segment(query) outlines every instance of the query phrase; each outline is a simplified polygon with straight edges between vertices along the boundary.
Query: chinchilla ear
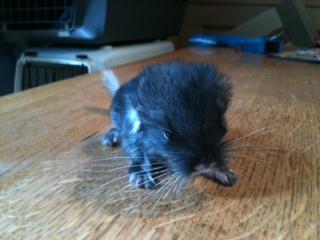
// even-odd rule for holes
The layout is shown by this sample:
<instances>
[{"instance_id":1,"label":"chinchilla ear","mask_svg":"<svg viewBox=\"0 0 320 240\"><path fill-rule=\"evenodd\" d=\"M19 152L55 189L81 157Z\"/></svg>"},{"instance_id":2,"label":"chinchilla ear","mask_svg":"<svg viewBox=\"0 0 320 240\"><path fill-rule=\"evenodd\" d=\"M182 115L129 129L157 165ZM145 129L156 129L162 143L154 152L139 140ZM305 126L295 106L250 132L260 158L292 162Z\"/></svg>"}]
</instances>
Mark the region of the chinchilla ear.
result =
<instances>
[{"instance_id":1,"label":"chinchilla ear","mask_svg":"<svg viewBox=\"0 0 320 240\"><path fill-rule=\"evenodd\" d=\"M228 77L221 75L223 76L220 76L217 86L217 92L216 90L217 97L216 102L222 114L224 114L228 108L230 100L231 100L231 88L232 88Z\"/></svg>"}]
</instances>

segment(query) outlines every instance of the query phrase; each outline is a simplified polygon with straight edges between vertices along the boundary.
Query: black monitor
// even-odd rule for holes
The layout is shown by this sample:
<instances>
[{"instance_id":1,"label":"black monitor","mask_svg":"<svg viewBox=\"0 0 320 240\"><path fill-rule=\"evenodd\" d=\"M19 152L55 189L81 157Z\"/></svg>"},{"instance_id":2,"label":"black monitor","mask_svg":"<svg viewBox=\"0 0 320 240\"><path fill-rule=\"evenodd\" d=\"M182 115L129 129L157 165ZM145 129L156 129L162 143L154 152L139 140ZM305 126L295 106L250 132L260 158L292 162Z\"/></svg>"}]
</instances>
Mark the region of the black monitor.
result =
<instances>
[{"instance_id":1,"label":"black monitor","mask_svg":"<svg viewBox=\"0 0 320 240\"><path fill-rule=\"evenodd\" d=\"M6 41L26 45L52 44L67 45L92 45L115 44L142 41L156 39L162 39L179 32L188 0L0 0L0 29L3 33Z\"/></svg>"}]
</instances>

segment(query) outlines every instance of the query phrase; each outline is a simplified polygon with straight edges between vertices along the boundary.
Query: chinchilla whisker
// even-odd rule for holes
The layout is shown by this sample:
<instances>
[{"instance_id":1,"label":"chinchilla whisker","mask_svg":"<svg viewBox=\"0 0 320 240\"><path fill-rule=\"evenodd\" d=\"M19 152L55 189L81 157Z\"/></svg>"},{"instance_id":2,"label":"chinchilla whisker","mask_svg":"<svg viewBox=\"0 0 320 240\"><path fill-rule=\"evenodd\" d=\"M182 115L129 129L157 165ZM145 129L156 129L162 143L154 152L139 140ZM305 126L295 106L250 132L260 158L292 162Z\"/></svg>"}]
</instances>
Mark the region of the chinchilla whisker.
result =
<instances>
[{"instance_id":1,"label":"chinchilla whisker","mask_svg":"<svg viewBox=\"0 0 320 240\"><path fill-rule=\"evenodd\" d=\"M153 204L152 208L149 209L148 213L151 212L151 213L155 211L153 210L158 206L160 205L158 204L161 199L161 194L158 194L156 199L155 198ZM172 178L171 179L174 177L172 176L171 175Z\"/></svg>"},{"instance_id":2,"label":"chinchilla whisker","mask_svg":"<svg viewBox=\"0 0 320 240\"><path fill-rule=\"evenodd\" d=\"M163 199L167 199L166 198L169 194L170 193L172 192L175 187L176 182L178 181L180 177L176 177L176 179L172 182L171 187L170 189L169 187L169 189L165 195Z\"/></svg>"},{"instance_id":3,"label":"chinchilla whisker","mask_svg":"<svg viewBox=\"0 0 320 240\"><path fill-rule=\"evenodd\" d=\"M131 174L126 174L122 176L111 180L105 183L104 183L97 188L102 188L111 184L112 183L127 177ZM135 172L138 173L144 173L145 171L146 170L142 170L142 171ZM160 169L163 167L159 167L157 168L153 168L156 169ZM110 176L106 176L104 177L108 177Z\"/></svg>"},{"instance_id":4,"label":"chinchilla whisker","mask_svg":"<svg viewBox=\"0 0 320 240\"><path fill-rule=\"evenodd\" d=\"M253 148L238 148L240 149L229 150L228 153L230 154L237 154L241 152L245 152L244 153L248 152L257 154L257 153L274 154L276 155L281 154L286 154L290 152L292 152L292 150L288 149L280 149L282 148L276 149L277 148L271 149ZM233 155L235 156L237 155Z\"/></svg>"},{"instance_id":5,"label":"chinchilla whisker","mask_svg":"<svg viewBox=\"0 0 320 240\"><path fill-rule=\"evenodd\" d=\"M141 199L137 202L136 201L135 206L139 206L137 205L141 204L150 197L150 193L148 194ZM160 180L159 183L154 186L155 190L156 189L156 185L161 184L166 180L168 179L162 179L164 180ZM168 172L164 174L163 175L162 177L166 175L170 174L170 172ZM156 203L152 204L155 205L155 204Z\"/></svg>"},{"instance_id":6,"label":"chinchilla whisker","mask_svg":"<svg viewBox=\"0 0 320 240\"><path fill-rule=\"evenodd\" d=\"M128 165L128 163L126 162L116 162L118 163L103 164L99 164L91 163L85 164L85 167L79 166L79 164L75 164L65 165L62 167L73 167L78 168L78 170L82 171L88 169L97 168L101 167L102 168L113 166L114 167L119 167L124 166L124 163L127 167Z\"/></svg>"},{"instance_id":7,"label":"chinchilla whisker","mask_svg":"<svg viewBox=\"0 0 320 240\"><path fill-rule=\"evenodd\" d=\"M166 188L161 191L163 191L163 195L167 193L167 189L168 191L173 185L174 187L174 182L176 181L176 177L174 176L172 176L170 180L170 182L166 187Z\"/></svg>"},{"instance_id":8,"label":"chinchilla whisker","mask_svg":"<svg viewBox=\"0 0 320 240\"><path fill-rule=\"evenodd\" d=\"M181 178L181 176L179 176L176 184L173 190L173 192L176 196L177 195L178 185L179 187L179 182Z\"/></svg>"},{"instance_id":9,"label":"chinchilla whisker","mask_svg":"<svg viewBox=\"0 0 320 240\"><path fill-rule=\"evenodd\" d=\"M269 147L261 145L238 145L240 146L236 146L229 148L227 148L228 151L243 150L247 150L245 149L252 148L262 150L278 151L281 150L290 150L290 148L288 147Z\"/></svg>"},{"instance_id":10,"label":"chinchilla whisker","mask_svg":"<svg viewBox=\"0 0 320 240\"><path fill-rule=\"evenodd\" d=\"M121 192L126 189L132 187L132 184L131 183L118 190L110 195L108 195L108 197L112 197L113 196L120 192ZM164 172L158 176L153 178L153 180L157 179L164 176L169 172L166 171L159 171L159 173ZM142 183L143 184L144 184L152 180L147 180Z\"/></svg>"},{"instance_id":11,"label":"chinchilla whisker","mask_svg":"<svg viewBox=\"0 0 320 240\"><path fill-rule=\"evenodd\" d=\"M165 179L166 180L162 182L163 185L158 189L154 189L153 191L155 192L153 192L155 195L162 191L167 185L168 184L170 183L171 177L169 177Z\"/></svg>"},{"instance_id":12,"label":"chinchilla whisker","mask_svg":"<svg viewBox=\"0 0 320 240\"><path fill-rule=\"evenodd\" d=\"M182 191L184 186L186 185L187 181L186 179L181 179L180 182L180 184L177 190L177 194L178 194Z\"/></svg>"},{"instance_id":13,"label":"chinchilla whisker","mask_svg":"<svg viewBox=\"0 0 320 240\"><path fill-rule=\"evenodd\" d=\"M197 202L195 202L182 206L179 208L174 209L168 212L166 215L172 214L172 213L181 211L188 208L192 207L197 204L195 203Z\"/></svg>"},{"instance_id":14,"label":"chinchilla whisker","mask_svg":"<svg viewBox=\"0 0 320 240\"><path fill-rule=\"evenodd\" d=\"M167 182L169 182L172 176L170 176L161 180L155 185L153 190L150 191L148 195L151 196L149 195L153 196L152 195L160 190L161 192L161 190L165 185L166 187ZM170 175L170 172L166 172L168 173L164 174L164 176L169 175ZM160 185L163 185L158 189L157 187Z\"/></svg>"},{"instance_id":15,"label":"chinchilla whisker","mask_svg":"<svg viewBox=\"0 0 320 240\"><path fill-rule=\"evenodd\" d=\"M162 217L166 218L170 218L170 215L176 212L178 212L190 207L194 206L198 203L195 202L191 202L193 203L183 205L183 203L182 203L177 206L182 206L178 208L174 208L171 210L162 215ZM171 201L172 204L176 204L182 201L188 199L186 198L180 198L175 201ZM193 195L197 195L198 194L193 194ZM191 196L189 197L192 197L192 194Z\"/></svg>"},{"instance_id":16,"label":"chinchilla whisker","mask_svg":"<svg viewBox=\"0 0 320 240\"><path fill-rule=\"evenodd\" d=\"M274 168L278 170L280 169L279 166L278 166L274 164L271 164L273 163L266 160L263 160L263 158L257 158L250 155L236 155L235 158L244 159L251 160L249 161L254 161L259 163L260 162L267 164L269 166Z\"/></svg>"},{"instance_id":17,"label":"chinchilla whisker","mask_svg":"<svg viewBox=\"0 0 320 240\"><path fill-rule=\"evenodd\" d=\"M108 178L110 178L110 174L109 176L104 175L102 176L79 176L81 177L81 181L90 182L94 182L104 180ZM125 175L128 176L128 174Z\"/></svg>"},{"instance_id":18,"label":"chinchilla whisker","mask_svg":"<svg viewBox=\"0 0 320 240\"><path fill-rule=\"evenodd\" d=\"M126 212L130 212L131 210L132 209L138 206L139 205L140 205L146 200L147 200L150 195L147 195L145 196L141 199L139 199L132 204L134 205L130 207L125 209ZM167 181L167 178L166 178L162 180L154 186L156 187L156 185L157 185ZM156 189L155 187L155 189L150 192L152 192Z\"/></svg>"},{"instance_id":19,"label":"chinchilla whisker","mask_svg":"<svg viewBox=\"0 0 320 240\"><path fill-rule=\"evenodd\" d=\"M182 205L180 208L175 208L165 214L164 217L168 217L171 214L175 212L177 212L193 206L196 205L196 201L194 201L189 204L183 205L183 202ZM170 202L173 204L176 204L185 200L187 200L195 196L199 195L198 191L197 193L193 193L189 195L182 198L179 198Z\"/></svg>"},{"instance_id":20,"label":"chinchilla whisker","mask_svg":"<svg viewBox=\"0 0 320 240\"><path fill-rule=\"evenodd\" d=\"M153 211L158 205L158 203L161 199L161 194L155 194L156 198L153 201L153 207L147 212L153 212ZM165 182L165 184L159 189L157 189L161 191L160 192L164 190L169 184L170 186L170 182L173 182L171 181L173 178L173 176L172 176L168 177L169 178L163 180L162 183ZM159 192L158 190L156 193ZM153 191L152 191L153 193L155 192Z\"/></svg>"},{"instance_id":21,"label":"chinchilla whisker","mask_svg":"<svg viewBox=\"0 0 320 240\"><path fill-rule=\"evenodd\" d=\"M234 143L248 138L256 135L260 133L262 135L264 135L274 131L274 129L268 130L265 129L267 128L262 128L262 129L254 131L251 132L243 136L237 137L239 138L229 140L229 143L233 144Z\"/></svg>"},{"instance_id":22,"label":"chinchilla whisker","mask_svg":"<svg viewBox=\"0 0 320 240\"><path fill-rule=\"evenodd\" d=\"M87 158L81 159L81 157L77 158L66 158L68 157L57 159L53 159L55 160L51 162L57 163L55 162L62 162L60 163L69 162L75 160L76 160L75 164L76 162L80 160L87 160L88 162L91 161L104 161L118 159L129 159L129 157L123 156L116 156L112 157L108 157L94 158Z\"/></svg>"},{"instance_id":23,"label":"chinchilla whisker","mask_svg":"<svg viewBox=\"0 0 320 240\"><path fill-rule=\"evenodd\" d=\"M163 196L164 195L167 193L166 190L169 190L173 183L174 178L169 179L172 180L167 183L169 184L165 184L167 185L162 189L162 193L159 197L160 199L164 199Z\"/></svg>"},{"instance_id":24,"label":"chinchilla whisker","mask_svg":"<svg viewBox=\"0 0 320 240\"><path fill-rule=\"evenodd\" d=\"M124 166L124 167L127 166L127 167L134 166L149 166L144 163L140 164L131 165L127 162L125 163L122 163L118 165L112 164L88 164L88 168L82 168L82 170L96 168L105 168L110 166L119 167ZM158 166L162 166L164 164L157 163L153 163L149 165L151 166L150 167ZM125 164L125 166L123 165ZM111 169L113 169L112 167Z\"/></svg>"},{"instance_id":25,"label":"chinchilla whisker","mask_svg":"<svg viewBox=\"0 0 320 240\"><path fill-rule=\"evenodd\" d=\"M182 181L180 177L179 180L178 180L174 189L174 193L177 197L178 194L180 184L181 186L181 181Z\"/></svg>"},{"instance_id":26,"label":"chinchilla whisker","mask_svg":"<svg viewBox=\"0 0 320 240\"><path fill-rule=\"evenodd\" d=\"M102 161L103 162L106 160L97 159L99 160L91 160L78 158L76 159L58 159L47 161L45 161L41 162L42 165L47 166L52 166L59 167L59 166L63 167L67 166L74 167L72 166L78 167L79 165L79 163L89 164L93 165L94 164L101 164L101 165L103 164L98 162ZM114 161L112 164L118 163L119 164L123 163L124 162ZM111 163L109 162L107 163L111 165ZM77 161L72 161L72 160L76 160ZM113 159L108 159L111 160ZM106 162L108 161L107 159Z\"/></svg>"},{"instance_id":27,"label":"chinchilla whisker","mask_svg":"<svg viewBox=\"0 0 320 240\"><path fill-rule=\"evenodd\" d=\"M165 178L159 181L154 187L155 188L151 190L148 195L151 196L155 195L153 194L159 191L161 191L161 190L165 184L169 181L170 176L167 178ZM170 173L165 174L167 175ZM160 186L160 188L157 187Z\"/></svg>"},{"instance_id":28,"label":"chinchilla whisker","mask_svg":"<svg viewBox=\"0 0 320 240\"><path fill-rule=\"evenodd\" d=\"M95 169L99 167L102 168L104 168L110 166L114 166L114 164L102 165L94 165L90 164L88 167L84 168L73 169L69 170L69 173L75 172L76 173L80 172L85 173L106 173L111 172L115 170L120 170L125 168L129 168L131 166L145 166L145 164L130 165L126 163L125 163L126 165L115 166L114 168L102 169ZM48 169L44 169L44 171L48 171ZM156 165L158 164L153 164Z\"/></svg>"},{"instance_id":29,"label":"chinchilla whisker","mask_svg":"<svg viewBox=\"0 0 320 240\"><path fill-rule=\"evenodd\" d=\"M248 144L244 145L241 145L233 146L230 148L228 148L228 150L232 150L244 148L268 148L268 147L261 145L253 145Z\"/></svg>"},{"instance_id":30,"label":"chinchilla whisker","mask_svg":"<svg viewBox=\"0 0 320 240\"><path fill-rule=\"evenodd\" d=\"M105 160L120 159L142 159L146 157L136 157L122 156L118 156L116 157L102 158L98 160ZM148 155L148 158L152 159L156 159L159 157L149 157Z\"/></svg>"},{"instance_id":31,"label":"chinchilla whisker","mask_svg":"<svg viewBox=\"0 0 320 240\"><path fill-rule=\"evenodd\" d=\"M89 162L93 162L106 161L110 160L111 161L115 159L124 159L122 160L129 159L144 159L144 157L137 157L119 156L113 156L115 157L111 157L93 158L92 160L90 159L72 158L58 159L54 159L53 163L68 163L69 161L76 160L87 160ZM157 159L157 157L149 157L147 158L153 159ZM78 161L76 161L75 163L76 165Z\"/></svg>"},{"instance_id":32,"label":"chinchilla whisker","mask_svg":"<svg viewBox=\"0 0 320 240\"><path fill-rule=\"evenodd\" d=\"M245 154L250 153L251 158L253 156L257 157L255 156L257 155L261 157L266 157L266 155L274 155L278 156L284 154L290 154L291 151L290 150L286 151L280 150L269 150L253 149L253 151L248 149L244 149L242 150L238 150L230 151L228 152L228 156L231 158L237 158L242 156L243 157L250 157L248 156L242 155ZM241 155L239 154L244 153Z\"/></svg>"},{"instance_id":33,"label":"chinchilla whisker","mask_svg":"<svg viewBox=\"0 0 320 240\"><path fill-rule=\"evenodd\" d=\"M85 172L100 173L106 173L111 172L115 170L118 170L131 167L138 166L145 166L145 164L138 164L134 165L129 165L113 168L105 170L101 169L96 170L90 169L85 169L77 170L80 172Z\"/></svg>"},{"instance_id":34,"label":"chinchilla whisker","mask_svg":"<svg viewBox=\"0 0 320 240\"><path fill-rule=\"evenodd\" d=\"M111 184L112 183L125 178L129 176L131 174L126 174L122 176L111 180L98 186L96 189L92 190L92 193L95 194L99 194L105 191L105 188L103 188ZM100 179L102 179L101 177Z\"/></svg>"},{"instance_id":35,"label":"chinchilla whisker","mask_svg":"<svg viewBox=\"0 0 320 240\"><path fill-rule=\"evenodd\" d=\"M148 194L149 195L151 195L157 190L159 189L157 187L165 182L169 181L168 180L168 178L165 178L159 181L159 182L155 184L153 188ZM160 176L159 177L159 178L162 177L166 176L171 174L172 173L168 171L166 172Z\"/></svg>"},{"instance_id":36,"label":"chinchilla whisker","mask_svg":"<svg viewBox=\"0 0 320 240\"><path fill-rule=\"evenodd\" d=\"M153 174L156 174L163 171L163 170L162 170L158 171L152 171L152 175ZM169 169L166 168L164 169L166 171L170 172ZM155 168L151 169L153 170ZM161 168L160 167L160 169L161 169Z\"/></svg>"},{"instance_id":37,"label":"chinchilla whisker","mask_svg":"<svg viewBox=\"0 0 320 240\"><path fill-rule=\"evenodd\" d=\"M103 162L112 161L116 159L124 160L137 159L144 159L144 157L136 157L120 156L115 156L117 157L100 158L94 158L90 161L93 162ZM157 159L157 157L147 157L150 159Z\"/></svg>"},{"instance_id":38,"label":"chinchilla whisker","mask_svg":"<svg viewBox=\"0 0 320 240\"><path fill-rule=\"evenodd\" d=\"M235 139L231 139L229 142L229 143L233 143L247 138L257 134L260 133L261 133L261 135L263 135L271 132L275 130L274 128L265 132L264 133L263 131L264 131L269 128L272 127L274 127L274 125L266 127L250 132L252 133L250 133L248 134L237 138ZM262 134L261 132L262 132L263 132Z\"/></svg>"},{"instance_id":39,"label":"chinchilla whisker","mask_svg":"<svg viewBox=\"0 0 320 240\"><path fill-rule=\"evenodd\" d=\"M129 168L130 166L137 167L143 167L147 165L145 164L139 164L131 165L127 163L119 165L111 164L101 165L103 164L89 164L87 165L89 166L78 169L71 169L70 168L69 173L75 172L86 173L84 172L91 173L105 173L112 172L116 170L121 170L125 168ZM150 165L153 169L154 167L155 166L161 166L163 165L158 163L154 163ZM99 167L102 168L109 167L110 166L114 166L114 168L102 169L95 169ZM48 171L51 169L44 169L44 171ZM72 167L71 165L70 167Z\"/></svg>"},{"instance_id":40,"label":"chinchilla whisker","mask_svg":"<svg viewBox=\"0 0 320 240\"><path fill-rule=\"evenodd\" d=\"M170 177L169 177L167 178L166 178L159 182L157 185L165 183L162 187L159 187L161 188L157 190L159 190L163 188L165 185L166 187L166 183L169 182L170 182ZM152 209L154 209L157 205L157 204L160 199L160 195L155 195L158 197L152 201L155 201L153 202L153 206ZM156 188L154 188L149 195L154 196L153 194L155 193Z\"/></svg>"}]
</instances>

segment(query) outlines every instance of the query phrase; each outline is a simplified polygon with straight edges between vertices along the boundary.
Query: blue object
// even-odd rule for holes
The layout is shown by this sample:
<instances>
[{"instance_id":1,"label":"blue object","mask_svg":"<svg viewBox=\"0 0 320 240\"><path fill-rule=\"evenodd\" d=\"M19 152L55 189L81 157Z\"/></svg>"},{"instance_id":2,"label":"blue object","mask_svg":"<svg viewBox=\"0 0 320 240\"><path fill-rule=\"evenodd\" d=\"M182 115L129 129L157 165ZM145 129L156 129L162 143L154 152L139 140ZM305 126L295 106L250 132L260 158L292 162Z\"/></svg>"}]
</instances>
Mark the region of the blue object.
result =
<instances>
[{"instance_id":1,"label":"blue object","mask_svg":"<svg viewBox=\"0 0 320 240\"><path fill-rule=\"evenodd\" d=\"M220 46L231 47L236 48L240 48L242 51L252 53L259 53L261 54L273 52L274 53L281 52L284 47L283 42L278 39L273 37L269 38L263 38L265 37L257 38L247 38L235 36L215 35L210 35L199 34L191 36L189 40L190 45L195 46L207 47Z\"/></svg>"}]
</instances>

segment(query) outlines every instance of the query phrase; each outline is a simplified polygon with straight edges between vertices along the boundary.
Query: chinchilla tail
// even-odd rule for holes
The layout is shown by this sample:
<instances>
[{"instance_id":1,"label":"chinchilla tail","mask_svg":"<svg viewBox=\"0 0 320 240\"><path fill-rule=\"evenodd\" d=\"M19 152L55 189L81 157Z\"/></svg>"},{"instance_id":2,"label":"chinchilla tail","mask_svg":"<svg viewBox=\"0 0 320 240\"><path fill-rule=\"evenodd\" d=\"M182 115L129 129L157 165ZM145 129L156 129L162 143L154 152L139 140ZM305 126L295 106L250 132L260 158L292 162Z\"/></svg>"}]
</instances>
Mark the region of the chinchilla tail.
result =
<instances>
[{"instance_id":1,"label":"chinchilla tail","mask_svg":"<svg viewBox=\"0 0 320 240\"><path fill-rule=\"evenodd\" d=\"M107 69L102 71L102 81L105 86L111 93L114 96L116 92L120 87L120 85L119 81L117 77L111 69Z\"/></svg>"}]
</instances>

